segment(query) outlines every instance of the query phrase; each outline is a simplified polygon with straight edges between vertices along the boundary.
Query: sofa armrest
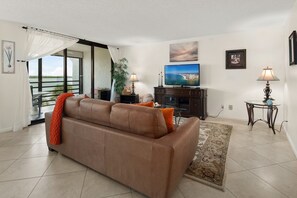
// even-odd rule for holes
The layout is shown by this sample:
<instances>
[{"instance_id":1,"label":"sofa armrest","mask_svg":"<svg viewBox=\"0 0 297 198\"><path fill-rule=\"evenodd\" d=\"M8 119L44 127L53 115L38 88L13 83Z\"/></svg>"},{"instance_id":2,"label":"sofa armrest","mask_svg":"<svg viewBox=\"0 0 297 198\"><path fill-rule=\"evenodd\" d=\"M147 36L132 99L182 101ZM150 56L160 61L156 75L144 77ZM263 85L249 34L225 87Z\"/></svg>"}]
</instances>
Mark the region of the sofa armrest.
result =
<instances>
[{"instance_id":1,"label":"sofa armrest","mask_svg":"<svg viewBox=\"0 0 297 198\"><path fill-rule=\"evenodd\" d=\"M46 137L47 145L50 151L56 150L54 151L59 151L59 145L54 145L50 144L50 127L52 116L52 112L46 112L45 115L45 121Z\"/></svg>"},{"instance_id":2,"label":"sofa armrest","mask_svg":"<svg viewBox=\"0 0 297 198\"><path fill-rule=\"evenodd\" d=\"M171 167L169 175L170 175L168 188L168 192L173 192L178 183L189 165L191 163L196 151L196 149L198 142L200 122L198 118L193 117L189 118L184 122L173 132L156 140L156 144L157 143L168 146L172 148L171 163Z\"/></svg>"},{"instance_id":3,"label":"sofa armrest","mask_svg":"<svg viewBox=\"0 0 297 198\"><path fill-rule=\"evenodd\" d=\"M50 127L50 125L52 116L52 112L46 112L45 115L45 122L46 136L47 144L50 149L49 139Z\"/></svg>"}]
</instances>

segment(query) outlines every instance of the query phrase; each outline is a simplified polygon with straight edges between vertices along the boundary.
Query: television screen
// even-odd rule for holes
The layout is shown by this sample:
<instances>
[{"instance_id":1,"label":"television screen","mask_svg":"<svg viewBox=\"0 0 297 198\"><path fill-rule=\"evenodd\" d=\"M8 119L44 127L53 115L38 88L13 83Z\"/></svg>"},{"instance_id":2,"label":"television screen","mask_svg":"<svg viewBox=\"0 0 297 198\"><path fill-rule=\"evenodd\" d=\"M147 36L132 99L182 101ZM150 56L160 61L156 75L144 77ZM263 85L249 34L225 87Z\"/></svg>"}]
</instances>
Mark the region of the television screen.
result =
<instances>
[{"instance_id":1,"label":"television screen","mask_svg":"<svg viewBox=\"0 0 297 198\"><path fill-rule=\"evenodd\" d=\"M183 64L179 65L165 65L164 71L165 77L165 85L173 85L192 86L200 86L200 65L198 64Z\"/></svg>"}]
</instances>

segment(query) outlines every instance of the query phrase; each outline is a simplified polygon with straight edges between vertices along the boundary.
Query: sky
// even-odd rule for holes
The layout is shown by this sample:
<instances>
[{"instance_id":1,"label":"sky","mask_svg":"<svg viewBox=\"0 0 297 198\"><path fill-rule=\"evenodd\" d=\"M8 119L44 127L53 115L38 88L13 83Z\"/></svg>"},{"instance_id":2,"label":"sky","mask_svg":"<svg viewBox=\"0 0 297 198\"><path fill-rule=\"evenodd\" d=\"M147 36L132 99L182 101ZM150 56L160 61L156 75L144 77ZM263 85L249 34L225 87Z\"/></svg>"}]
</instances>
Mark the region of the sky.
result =
<instances>
[{"instance_id":1,"label":"sky","mask_svg":"<svg viewBox=\"0 0 297 198\"><path fill-rule=\"evenodd\" d=\"M42 72L43 76L63 76L63 57L55 56L47 56L42 58L43 63L42 64ZM29 62L29 76L37 76L38 74L38 60L36 59ZM72 76L73 72L72 67L73 69L73 64L71 60L72 59L67 58L67 70L68 76Z\"/></svg>"}]
</instances>

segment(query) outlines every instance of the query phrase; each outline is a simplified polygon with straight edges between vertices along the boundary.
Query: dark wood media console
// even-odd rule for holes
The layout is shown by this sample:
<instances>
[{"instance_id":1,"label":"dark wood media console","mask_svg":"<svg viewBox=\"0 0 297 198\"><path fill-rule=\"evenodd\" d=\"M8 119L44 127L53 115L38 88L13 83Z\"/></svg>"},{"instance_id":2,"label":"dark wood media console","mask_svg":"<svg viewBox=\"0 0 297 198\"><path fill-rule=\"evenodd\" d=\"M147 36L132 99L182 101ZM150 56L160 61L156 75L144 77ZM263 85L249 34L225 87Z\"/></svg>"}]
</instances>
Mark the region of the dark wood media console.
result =
<instances>
[{"instance_id":1,"label":"dark wood media console","mask_svg":"<svg viewBox=\"0 0 297 198\"><path fill-rule=\"evenodd\" d=\"M160 87L155 87L154 90L155 98L155 102L158 102L159 104L172 106L186 109L186 111L182 111L181 114L182 116L187 117L195 116L198 117L203 120L207 117L207 89L193 88L180 88Z\"/></svg>"}]
</instances>

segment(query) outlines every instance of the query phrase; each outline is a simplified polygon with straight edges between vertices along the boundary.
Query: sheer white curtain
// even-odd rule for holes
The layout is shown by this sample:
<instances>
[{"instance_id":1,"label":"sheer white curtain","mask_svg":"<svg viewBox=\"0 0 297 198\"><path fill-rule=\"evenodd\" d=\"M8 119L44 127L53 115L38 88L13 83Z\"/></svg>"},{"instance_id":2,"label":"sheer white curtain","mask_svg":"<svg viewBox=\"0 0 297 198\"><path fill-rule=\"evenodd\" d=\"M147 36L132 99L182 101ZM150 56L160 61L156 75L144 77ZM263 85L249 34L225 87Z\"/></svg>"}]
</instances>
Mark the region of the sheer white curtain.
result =
<instances>
[{"instance_id":1,"label":"sheer white curtain","mask_svg":"<svg viewBox=\"0 0 297 198\"><path fill-rule=\"evenodd\" d=\"M118 63L119 61L122 57L122 55L120 49L117 47L112 46L108 46L108 49L111 57L114 63ZM115 99L116 95L114 85L115 85L115 81L113 78L113 81L111 89L111 94L110 101L115 102Z\"/></svg>"},{"instance_id":2,"label":"sheer white curtain","mask_svg":"<svg viewBox=\"0 0 297 198\"><path fill-rule=\"evenodd\" d=\"M27 38L24 56L23 60L29 61L35 59L40 58L44 56L50 55L69 47L78 42L78 39L72 37L64 36L52 33L42 31L34 30L29 28L27 31ZM32 99L29 80L29 75L26 68L26 64L22 62L18 62L17 67L19 67L18 82L17 87L18 85L19 96L20 96L17 102L17 106L14 118L13 127L13 131L17 131L29 125L31 121L30 116L32 105Z\"/></svg>"},{"instance_id":3,"label":"sheer white curtain","mask_svg":"<svg viewBox=\"0 0 297 198\"><path fill-rule=\"evenodd\" d=\"M45 32L41 31L37 31L32 29L28 29L28 34L26 51L27 55L26 59L27 61L43 57L49 55L53 54L71 46L77 42L78 42L78 39L71 37L66 36L62 36L58 34Z\"/></svg>"},{"instance_id":4,"label":"sheer white curtain","mask_svg":"<svg viewBox=\"0 0 297 198\"><path fill-rule=\"evenodd\" d=\"M122 57L121 50L117 47L112 46L108 46L108 49L111 57L114 63L118 63L118 62Z\"/></svg>"},{"instance_id":5,"label":"sheer white curtain","mask_svg":"<svg viewBox=\"0 0 297 198\"><path fill-rule=\"evenodd\" d=\"M31 114L32 103L32 99L30 87L29 82L28 71L27 73L26 63L22 62L17 62L16 67L17 82L16 86L17 96L18 94L16 106L14 114L13 127L13 131L17 131L27 126L31 123L30 112Z\"/></svg>"}]
</instances>

